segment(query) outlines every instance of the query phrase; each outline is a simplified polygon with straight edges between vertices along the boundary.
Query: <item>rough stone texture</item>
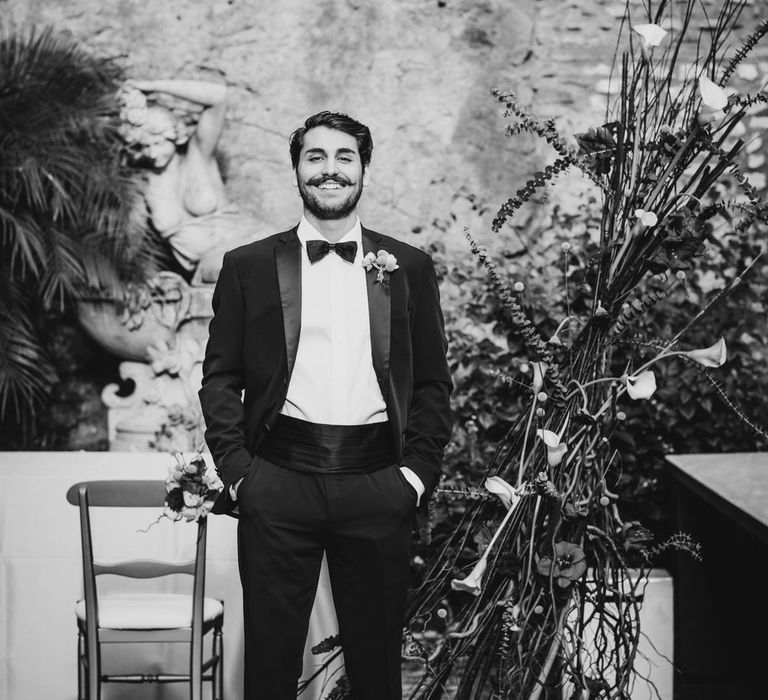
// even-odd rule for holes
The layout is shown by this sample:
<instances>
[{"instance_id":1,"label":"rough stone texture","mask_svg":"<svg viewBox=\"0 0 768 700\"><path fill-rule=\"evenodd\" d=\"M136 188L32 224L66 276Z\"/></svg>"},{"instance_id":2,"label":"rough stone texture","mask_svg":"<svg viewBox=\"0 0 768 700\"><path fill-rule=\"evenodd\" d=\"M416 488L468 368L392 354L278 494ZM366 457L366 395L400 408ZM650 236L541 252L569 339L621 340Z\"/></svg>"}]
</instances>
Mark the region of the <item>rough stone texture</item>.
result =
<instances>
[{"instance_id":1,"label":"rough stone texture","mask_svg":"<svg viewBox=\"0 0 768 700\"><path fill-rule=\"evenodd\" d=\"M225 81L232 87L227 125L220 145L226 159L229 197L246 213L263 222L264 234L293 225L300 213L300 202L292 185L286 138L307 115L324 108L347 112L372 126L375 146L370 185L361 203L365 224L423 246L439 238L457 255L469 255L464 237L465 229L488 247L521 245L513 230L525 236L526 226L547 227L547 207L534 205L524 209L500 237L490 234L490 222L498 206L554 156L547 146L531 136L506 137L503 107L488 93L493 86L512 91L540 117L553 117L565 138L602 123L618 29L624 9L624 0L245 0L0 0L0 17L5 24L49 26L74 38L95 53L116 58L133 78L205 78ZM764 190L768 108L763 104L745 124L750 132L745 163L752 183ZM768 42L764 41L741 67L732 82L750 93L760 90L768 69ZM574 212L588 186L577 173L561 176L549 202ZM732 39L732 51L767 13L768 0L751 0ZM713 15L720 0L701 0ZM698 32L691 32L691 53Z\"/></svg>"},{"instance_id":2,"label":"rough stone texture","mask_svg":"<svg viewBox=\"0 0 768 700\"><path fill-rule=\"evenodd\" d=\"M232 87L231 108L221 146L228 159L229 196L270 231L293 225L301 210L292 185L286 143L289 133L309 114L324 108L345 111L371 125L375 144L371 183L361 209L366 224L423 245L438 235L452 248L465 249L462 233L467 225L475 235L487 232L492 213L550 154L531 138L508 139L504 134L503 108L488 94L493 86L513 90L539 114L555 117L562 132L569 136L599 122L606 101L600 89L608 77L624 2L619 0L535 0L512 2L505 0L280 0L164 0L0 0L3 19L23 24L50 25L73 36L96 53L117 57L132 77L203 77L224 80ZM766 0L755 0L745 13L741 29L753 27L765 13ZM460 200L469 192L481 197L490 210L481 216L465 210ZM433 223L458 220L453 228ZM764 50L753 59L768 60Z\"/></svg>"}]
</instances>

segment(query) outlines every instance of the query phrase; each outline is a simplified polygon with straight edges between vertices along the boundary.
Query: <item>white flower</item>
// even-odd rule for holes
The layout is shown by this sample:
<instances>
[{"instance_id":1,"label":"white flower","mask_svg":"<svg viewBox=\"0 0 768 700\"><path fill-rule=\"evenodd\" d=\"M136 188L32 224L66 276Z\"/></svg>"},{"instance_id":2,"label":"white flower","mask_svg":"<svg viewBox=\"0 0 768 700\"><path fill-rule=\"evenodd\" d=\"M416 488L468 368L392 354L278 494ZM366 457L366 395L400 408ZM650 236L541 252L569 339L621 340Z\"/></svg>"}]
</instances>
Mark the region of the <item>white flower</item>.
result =
<instances>
[{"instance_id":1,"label":"white flower","mask_svg":"<svg viewBox=\"0 0 768 700\"><path fill-rule=\"evenodd\" d=\"M567 443L560 443L560 438L555 432L545 429L537 429L536 433L538 437L542 439L547 449L547 461L549 466L552 467L559 465L567 452Z\"/></svg>"},{"instance_id":2,"label":"white flower","mask_svg":"<svg viewBox=\"0 0 768 700\"><path fill-rule=\"evenodd\" d=\"M184 465L183 470L184 474L194 475L198 473L198 469L194 462L191 462Z\"/></svg>"},{"instance_id":3,"label":"white flower","mask_svg":"<svg viewBox=\"0 0 768 700\"><path fill-rule=\"evenodd\" d=\"M390 274L399 268L396 257L385 250L381 249L376 253L370 252L365 255L362 260L362 264L368 272L374 268L377 270L377 275L376 282L385 283L385 272Z\"/></svg>"},{"instance_id":4,"label":"white flower","mask_svg":"<svg viewBox=\"0 0 768 700\"><path fill-rule=\"evenodd\" d=\"M499 476L492 476L487 478L484 485L487 491L497 496L502 502L507 509L513 508L520 499L520 496L515 488Z\"/></svg>"},{"instance_id":5,"label":"white flower","mask_svg":"<svg viewBox=\"0 0 768 700\"><path fill-rule=\"evenodd\" d=\"M468 592L475 596L480 595L482 588L482 578L487 566L487 559L484 555L477 563L468 576L463 579L453 579L451 582L451 588L456 591L463 591Z\"/></svg>"},{"instance_id":6,"label":"white flower","mask_svg":"<svg viewBox=\"0 0 768 700\"><path fill-rule=\"evenodd\" d=\"M643 47L646 48L658 46L666 35L668 32L658 25L654 24L644 24L634 26L633 29L636 33L640 35L643 41Z\"/></svg>"},{"instance_id":7,"label":"white flower","mask_svg":"<svg viewBox=\"0 0 768 700\"><path fill-rule=\"evenodd\" d=\"M135 107L127 107L121 112L121 116L131 125L136 126L142 126L146 121L148 114L148 109L146 105Z\"/></svg>"},{"instance_id":8,"label":"white flower","mask_svg":"<svg viewBox=\"0 0 768 700\"><path fill-rule=\"evenodd\" d=\"M627 387L627 392L633 400L650 398L655 392L657 387L655 377L652 371L646 370L637 375L623 377Z\"/></svg>"},{"instance_id":9,"label":"white flower","mask_svg":"<svg viewBox=\"0 0 768 700\"><path fill-rule=\"evenodd\" d=\"M196 521L199 515L197 508L193 507L188 507L186 506L181 509L180 516L189 522Z\"/></svg>"},{"instance_id":10,"label":"white flower","mask_svg":"<svg viewBox=\"0 0 768 700\"><path fill-rule=\"evenodd\" d=\"M658 222L658 217L654 212L650 211L646 211L642 209L636 209L634 213L635 217L638 218L640 223L644 226L655 226Z\"/></svg>"},{"instance_id":11,"label":"white flower","mask_svg":"<svg viewBox=\"0 0 768 700\"><path fill-rule=\"evenodd\" d=\"M217 491L223 489L223 483L214 470L208 469L205 474L203 478L203 482L206 487L210 490L215 490Z\"/></svg>"},{"instance_id":12,"label":"white flower","mask_svg":"<svg viewBox=\"0 0 768 700\"><path fill-rule=\"evenodd\" d=\"M200 506L203 502L203 498L198 494L192 493L185 490L183 493L183 498L185 506L192 508L196 508Z\"/></svg>"},{"instance_id":13,"label":"white flower","mask_svg":"<svg viewBox=\"0 0 768 700\"><path fill-rule=\"evenodd\" d=\"M681 352L681 354L698 363L705 367L712 368L722 366L726 360L727 354L725 340L721 337L717 342L707 348L697 349Z\"/></svg>"},{"instance_id":14,"label":"white flower","mask_svg":"<svg viewBox=\"0 0 768 700\"><path fill-rule=\"evenodd\" d=\"M519 498L512 503L484 551L481 557L469 575L463 579L452 579L451 586L453 590L468 592L476 596L480 594L482 586L482 578L487 566L487 559L497 540L511 519L517 504L521 499Z\"/></svg>"},{"instance_id":15,"label":"white flower","mask_svg":"<svg viewBox=\"0 0 768 700\"><path fill-rule=\"evenodd\" d=\"M163 516L173 521L177 521L183 518L181 513L176 511L172 509L168 506L164 506L163 511Z\"/></svg>"},{"instance_id":16,"label":"white flower","mask_svg":"<svg viewBox=\"0 0 768 700\"><path fill-rule=\"evenodd\" d=\"M362 264L367 270L371 270L376 260L376 254L372 252L368 252L362 260Z\"/></svg>"},{"instance_id":17,"label":"white flower","mask_svg":"<svg viewBox=\"0 0 768 700\"><path fill-rule=\"evenodd\" d=\"M147 103L146 95L139 89L128 83L122 86L118 92L118 97L127 108L146 107Z\"/></svg>"},{"instance_id":18,"label":"white flower","mask_svg":"<svg viewBox=\"0 0 768 700\"><path fill-rule=\"evenodd\" d=\"M706 107L711 111L719 111L724 109L728 102L727 95L723 89L705 76L699 76L698 85L702 101L702 105Z\"/></svg>"}]
</instances>

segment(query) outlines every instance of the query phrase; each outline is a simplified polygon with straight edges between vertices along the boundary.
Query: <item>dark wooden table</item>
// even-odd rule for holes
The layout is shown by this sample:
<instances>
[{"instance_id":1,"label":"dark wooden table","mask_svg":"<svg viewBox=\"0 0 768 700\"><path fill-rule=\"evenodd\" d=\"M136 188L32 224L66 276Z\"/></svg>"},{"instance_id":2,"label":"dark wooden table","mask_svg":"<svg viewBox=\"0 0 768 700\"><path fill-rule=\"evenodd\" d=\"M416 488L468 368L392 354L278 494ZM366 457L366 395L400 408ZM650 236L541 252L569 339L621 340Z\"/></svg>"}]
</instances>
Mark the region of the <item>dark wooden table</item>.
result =
<instances>
[{"instance_id":1,"label":"dark wooden table","mask_svg":"<svg viewBox=\"0 0 768 700\"><path fill-rule=\"evenodd\" d=\"M677 529L688 534L701 545L701 562L683 553L677 555L674 593L674 651L675 667L674 700L719 700L768 698L768 453L680 454L667 457L676 512Z\"/></svg>"}]
</instances>

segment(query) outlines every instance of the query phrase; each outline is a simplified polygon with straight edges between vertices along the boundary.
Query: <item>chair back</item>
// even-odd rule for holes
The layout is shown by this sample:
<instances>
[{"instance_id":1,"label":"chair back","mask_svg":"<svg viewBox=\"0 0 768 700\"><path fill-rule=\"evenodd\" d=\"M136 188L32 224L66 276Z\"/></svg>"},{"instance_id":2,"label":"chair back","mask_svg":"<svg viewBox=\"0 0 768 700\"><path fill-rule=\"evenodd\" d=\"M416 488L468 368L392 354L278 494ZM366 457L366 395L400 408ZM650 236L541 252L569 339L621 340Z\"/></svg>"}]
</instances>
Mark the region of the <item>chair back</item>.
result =
<instances>
[{"instance_id":1,"label":"chair back","mask_svg":"<svg viewBox=\"0 0 768 700\"><path fill-rule=\"evenodd\" d=\"M87 491L89 505L95 507L163 507L165 495L165 482L160 480L95 480L76 483L68 489L66 497L69 503L76 506L80 504L79 495L82 488Z\"/></svg>"},{"instance_id":2,"label":"chair back","mask_svg":"<svg viewBox=\"0 0 768 700\"><path fill-rule=\"evenodd\" d=\"M132 508L139 507L163 507L166 493L164 480L94 480L76 483L68 489L66 497L69 503L79 507L85 607L88 633L91 639L98 639L98 600L95 576L110 574L135 578L151 578L176 574L193 575L193 595L192 628L195 638L201 635L203 616L207 525L205 517L197 522L196 550L194 559L182 562L174 562L143 559L108 563L94 561L93 540L91 530L90 507Z\"/></svg>"}]
</instances>

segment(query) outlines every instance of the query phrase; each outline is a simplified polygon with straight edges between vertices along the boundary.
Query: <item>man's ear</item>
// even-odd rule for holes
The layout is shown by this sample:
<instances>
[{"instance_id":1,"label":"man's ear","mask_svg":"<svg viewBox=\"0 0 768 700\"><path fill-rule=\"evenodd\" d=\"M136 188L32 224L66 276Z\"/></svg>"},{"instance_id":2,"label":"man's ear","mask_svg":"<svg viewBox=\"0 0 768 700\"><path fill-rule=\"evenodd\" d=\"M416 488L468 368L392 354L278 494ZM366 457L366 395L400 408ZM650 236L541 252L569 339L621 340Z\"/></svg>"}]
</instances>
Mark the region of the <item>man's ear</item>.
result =
<instances>
[{"instance_id":1,"label":"man's ear","mask_svg":"<svg viewBox=\"0 0 768 700\"><path fill-rule=\"evenodd\" d=\"M298 180L297 169L293 167L292 171L291 180L294 187L298 187Z\"/></svg>"},{"instance_id":2,"label":"man's ear","mask_svg":"<svg viewBox=\"0 0 768 700\"><path fill-rule=\"evenodd\" d=\"M367 187L369 180L369 166L366 166L363 171L362 179L362 183L363 187Z\"/></svg>"}]
</instances>

